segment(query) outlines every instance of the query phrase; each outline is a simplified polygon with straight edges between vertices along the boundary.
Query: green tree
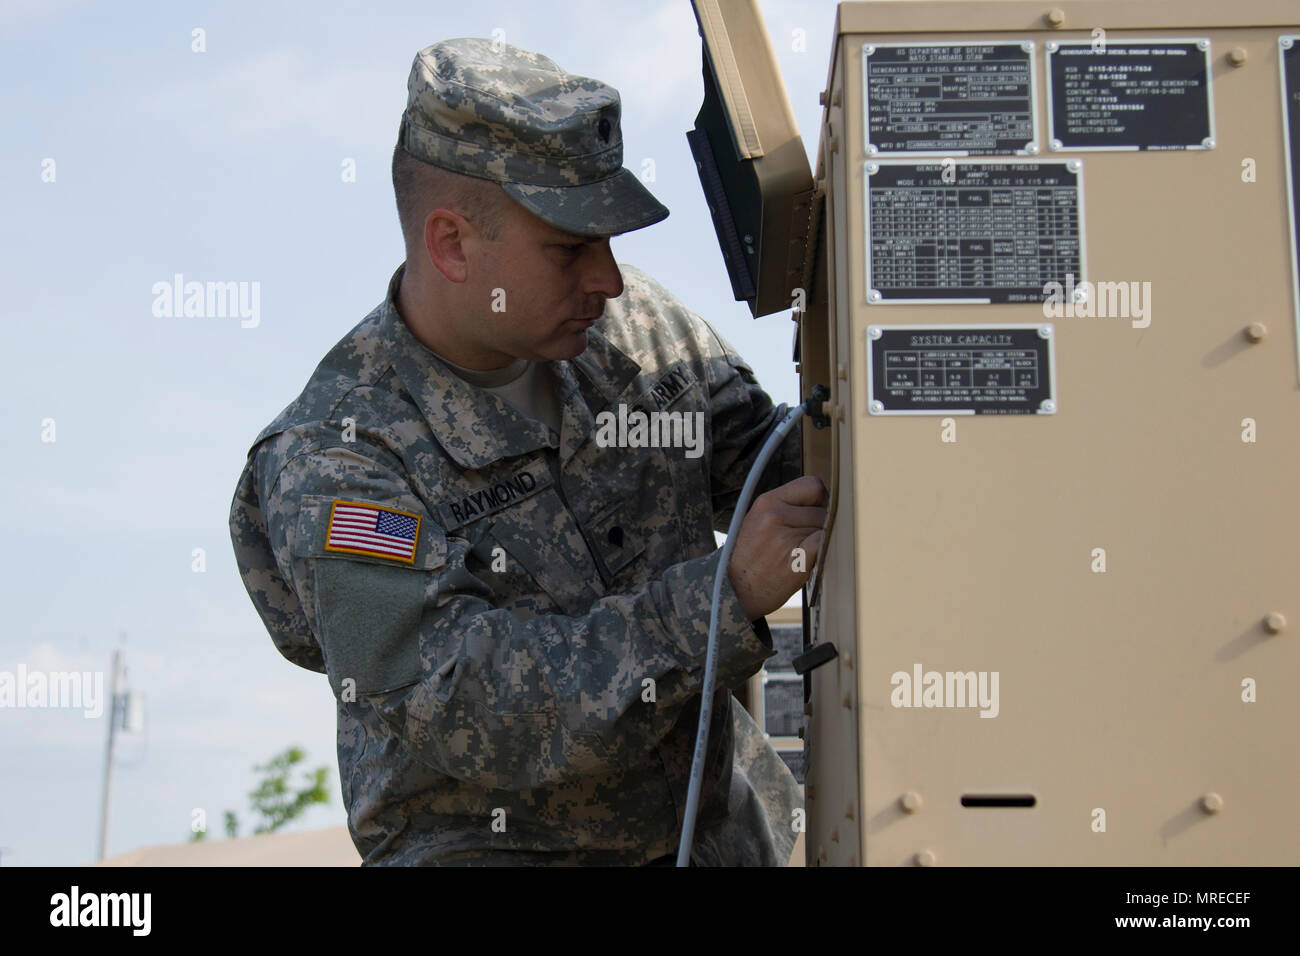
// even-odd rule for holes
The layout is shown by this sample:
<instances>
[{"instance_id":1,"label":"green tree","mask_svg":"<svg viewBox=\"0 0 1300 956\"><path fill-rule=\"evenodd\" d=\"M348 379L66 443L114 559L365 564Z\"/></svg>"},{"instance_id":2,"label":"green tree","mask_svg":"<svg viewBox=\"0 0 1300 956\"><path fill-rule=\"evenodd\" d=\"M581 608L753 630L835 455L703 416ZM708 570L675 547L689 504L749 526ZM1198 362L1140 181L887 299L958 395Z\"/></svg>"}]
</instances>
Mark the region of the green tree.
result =
<instances>
[{"instance_id":1,"label":"green tree","mask_svg":"<svg viewBox=\"0 0 1300 956\"><path fill-rule=\"evenodd\" d=\"M273 833L301 815L313 804L329 802L327 785L329 774L327 766L320 766L312 770L303 769L304 775L298 788L292 789L289 778L294 768L306 759L305 751L297 747L289 747L283 752L272 757L266 764L255 765L253 769L263 775L258 787L248 795L254 811L262 820L254 829L254 834ZM227 810L224 815L224 826L227 837L234 838L238 836L239 823L235 812ZM206 839L206 831L191 833L190 842L198 842Z\"/></svg>"},{"instance_id":2,"label":"green tree","mask_svg":"<svg viewBox=\"0 0 1300 956\"><path fill-rule=\"evenodd\" d=\"M265 777L250 797L254 810L261 815L263 822L254 829L255 834L275 832L316 803L328 803L328 768L323 765L311 771L305 770L301 788L295 791L289 788L288 778L294 767L305 759L305 751L296 747L291 747L284 752L274 757L267 764L254 768L264 773Z\"/></svg>"}]
</instances>

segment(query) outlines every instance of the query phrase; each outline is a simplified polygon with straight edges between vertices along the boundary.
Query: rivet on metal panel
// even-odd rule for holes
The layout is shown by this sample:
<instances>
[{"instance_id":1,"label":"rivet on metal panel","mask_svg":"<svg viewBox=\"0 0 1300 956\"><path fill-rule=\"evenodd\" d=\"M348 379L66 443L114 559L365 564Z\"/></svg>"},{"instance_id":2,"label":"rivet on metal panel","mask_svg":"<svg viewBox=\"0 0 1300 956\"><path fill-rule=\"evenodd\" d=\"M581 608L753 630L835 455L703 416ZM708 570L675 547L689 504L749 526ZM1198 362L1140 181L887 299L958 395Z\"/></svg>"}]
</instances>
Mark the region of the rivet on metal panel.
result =
<instances>
[{"instance_id":1,"label":"rivet on metal panel","mask_svg":"<svg viewBox=\"0 0 1300 956\"><path fill-rule=\"evenodd\" d=\"M1053 8L1046 13L1044 18L1049 25L1053 27L1058 28L1064 24L1066 17L1065 11L1060 8Z\"/></svg>"},{"instance_id":2,"label":"rivet on metal panel","mask_svg":"<svg viewBox=\"0 0 1300 956\"><path fill-rule=\"evenodd\" d=\"M1064 148L1061 140L1057 139L1052 139L1049 144L1049 148L1053 151L1060 151Z\"/></svg>"},{"instance_id":3,"label":"rivet on metal panel","mask_svg":"<svg viewBox=\"0 0 1300 956\"><path fill-rule=\"evenodd\" d=\"M1286 628L1287 622L1285 616L1279 612L1273 612L1268 615L1264 623L1266 629L1271 633L1277 634L1281 632Z\"/></svg>"},{"instance_id":4,"label":"rivet on metal panel","mask_svg":"<svg viewBox=\"0 0 1300 956\"><path fill-rule=\"evenodd\" d=\"M917 852L914 856L913 861L915 865L925 867L934 865L936 861L936 857L934 853L928 849Z\"/></svg>"},{"instance_id":5,"label":"rivet on metal panel","mask_svg":"<svg viewBox=\"0 0 1300 956\"><path fill-rule=\"evenodd\" d=\"M1074 159L1067 162L1067 169L1072 172L1079 172L1082 168L1082 160ZM1082 298L1085 294L1076 289L1076 298Z\"/></svg>"},{"instance_id":6,"label":"rivet on metal panel","mask_svg":"<svg viewBox=\"0 0 1300 956\"><path fill-rule=\"evenodd\" d=\"M1243 332L1249 340L1257 343L1262 341L1266 338L1268 333L1267 326L1261 322L1252 322Z\"/></svg>"},{"instance_id":7,"label":"rivet on metal panel","mask_svg":"<svg viewBox=\"0 0 1300 956\"><path fill-rule=\"evenodd\" d=\"M848 374L846 365L843 363L839 363L837 367L837 377L841 380L847 380Z\"/></svg>"},{"instance_id":8,"label":"rivet on metal panel","mask_svg":"<svg viewBox=\"0 0 1300 956\"><path fill-rule=\"evenodd\" d=\"M871 289L868 293L868 300L871 302L880 302L882 298L881 293L875 289Z\"/></svg>"},{"instance_id":9,"label":"rivet on metal panel","mask_svg":"<svg viewBox=\"0 0 1300 956\"><path fill-rule=\"evenodd\" d=\"M920 794L914 791L908 791L901 796L899 801L901 806L904 811L910 814L918 812L922 805L922 798Z\"/></svg>"},{"instance_id":10,"label":"rivet on metal panel","mask_svg":"<svg viewBox=\"0 0 1300 956\"><path fill-rule=\"evenodd\" d=\"M1223 809L1224 801L1220 794L1211 792L1204 795L1201 799L1201 806L1204 811L1211 814L1216 813Z\"/></svg>"},{"instance_id":11,"label":"rivet on metal panel","mask_svg":"<svg viewBox=\"0 0 1300 956\"><path fill-rule=\"evenodd\" d=\"M1040 410L1045 413L1051 413L1055 412L1056 408L1055 402L1050 399L1045 399L1040 402Z\"/></svg>"},{"instance_id":12,"label":"rivet on metal panel","mask_svg":"<svg viewBox=\"0 0 1300 956\"><path fill-rule=\"evenodd\" d=\"M1027 154L1034 155L1039 154L1039 148L1038 144L1034 142L1031 142L1026 144L1025 150Z\"/></svg>"},{"instance_id":13,"label":"rivet on metal panel","mask_svg":"<svg viewBox=\"0 0 1300 956\"><path fill-rule=\"evenodd\" d=\"M884 412L885 408L884 403L878 400L874 400L869 404L870 411L874 414L880 414Z\"/></svg>"},{"instance_id":14,"label":"rivet on metal panel","mask_svg":"<svg viewBox=\"0 0 1300 956\"><path fill-rule=\"evenodd\" d=\"M1212 137L1205 137L1202 142L1202 146L1206 149L1212 149L1215 147L1216 143L1215 139Z\"/></svg>"},{"instance_id":15,"label":"rivet on metal panel","mask_svg":"<svg viewBox=\"0 0 1300 956\"><path fill-rule=\"evenodd\" d=\"M1209 40L1205 39L1201 39L1197 41L1197 45L1198 49L1204 51L1208 50L1210 45Z\"/></svg>"},{"instance_id":16,"label":"rivet on metal panel","mask_svg":"<svg viewBox=\"0 0 1300 956\"><path fill-rule=\"evenodd\" d=\"M1237 67L1244 66L1248 59L1247 51L1241 47L1235 47L1227 53L1227 60L1232 66Z\"/></svg>"}]
</instances>

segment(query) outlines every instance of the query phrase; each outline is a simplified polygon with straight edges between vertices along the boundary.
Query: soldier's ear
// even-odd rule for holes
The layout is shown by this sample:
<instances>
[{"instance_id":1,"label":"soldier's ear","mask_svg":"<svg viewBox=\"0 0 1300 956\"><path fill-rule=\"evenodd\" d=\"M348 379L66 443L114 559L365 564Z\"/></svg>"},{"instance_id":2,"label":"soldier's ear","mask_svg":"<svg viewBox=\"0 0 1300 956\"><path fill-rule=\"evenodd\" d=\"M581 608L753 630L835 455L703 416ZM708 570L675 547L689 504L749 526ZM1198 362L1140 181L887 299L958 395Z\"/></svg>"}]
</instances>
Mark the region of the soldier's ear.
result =
<instances>
[{"instance_id":1,"label":"soldier's ear","mask_svg":"<svg viewBox=\"0 0 1300 956\"><path fill-rule=\"evenodd\" d=\"M463 242L473 228L463 216L445 208L439 208L430 212L424 221L424 244L426 256L431 265L452 282L464 282L468 274L468 263Z\"/></svg>"}]
</instances>

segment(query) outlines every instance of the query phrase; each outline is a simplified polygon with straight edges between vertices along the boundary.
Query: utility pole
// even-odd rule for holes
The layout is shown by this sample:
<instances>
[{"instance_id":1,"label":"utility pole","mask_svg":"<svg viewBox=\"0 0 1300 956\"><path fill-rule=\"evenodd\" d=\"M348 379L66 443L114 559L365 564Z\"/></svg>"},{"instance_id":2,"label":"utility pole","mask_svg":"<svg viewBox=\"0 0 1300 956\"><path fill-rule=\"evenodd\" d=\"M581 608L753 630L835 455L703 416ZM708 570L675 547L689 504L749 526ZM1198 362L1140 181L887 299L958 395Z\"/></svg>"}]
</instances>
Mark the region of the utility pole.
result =
<instances>
[{"instance_id":1,"label":"utility pole","mask_svg":"<svg viewBox=\"0 0 1300 956\"><path fill-rule=\"evenodd\" d=\"M102 861L106 857L108 842L112 766L114 751L115 733L118 720L118 689L122 663L122 650L114 650L113 657L110 690L110 706L101 816L100 839L98 860Z\"/></svg>"}]
</instances>

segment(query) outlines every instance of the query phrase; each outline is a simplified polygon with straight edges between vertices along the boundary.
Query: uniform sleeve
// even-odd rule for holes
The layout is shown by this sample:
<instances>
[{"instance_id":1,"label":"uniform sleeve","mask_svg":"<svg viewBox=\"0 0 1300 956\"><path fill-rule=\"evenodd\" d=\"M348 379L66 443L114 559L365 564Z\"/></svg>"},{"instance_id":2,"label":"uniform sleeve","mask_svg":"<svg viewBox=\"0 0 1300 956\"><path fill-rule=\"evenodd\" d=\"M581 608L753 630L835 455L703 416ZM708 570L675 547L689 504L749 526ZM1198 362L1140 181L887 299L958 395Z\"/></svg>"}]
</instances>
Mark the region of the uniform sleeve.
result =
<instances>
[{"instance_id":1,"label":"uniform sleeve","mask_svg":"<svg viewBox=\"0 0 1300 956\"><path fill-rule=\"evenodd\" d=\"M770 432L790 409L786 404L776 405L758 383L749 365L713 328L701 319L709 344L709 379L712 437L711 478L715 527L719 532L727 530L741 489ZM801 421L791 431L770 461L756 492L756 496L795 479L802 474Z\"/></svg>"},{"instance_id":2,"label":"uniform sleeve","mask_svg":"<svg viewBox=\"0 0 1300 956\"><path fill-rule=\"evenodd\" d=\"M468 540L446 533L385 454L352 445L314 450L290 459L268 482L262 498L270 542L286 582L296 593L323 650L327 675L335 694L367 703L415 758L445 775L494 789L529 789L635 764L662 739L701 690L717 552L672 566L634 593L600 598L584 616L552 615L521 619L494 605L492 588L467 567ZM412 561L340 553L327 548L330 510L338 500L402 512L420 519ZM731 688L759 669L773 652L746 619L728 580L723 584L718 685Z\"/></svg>"}]
</instances>

